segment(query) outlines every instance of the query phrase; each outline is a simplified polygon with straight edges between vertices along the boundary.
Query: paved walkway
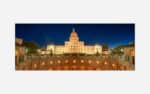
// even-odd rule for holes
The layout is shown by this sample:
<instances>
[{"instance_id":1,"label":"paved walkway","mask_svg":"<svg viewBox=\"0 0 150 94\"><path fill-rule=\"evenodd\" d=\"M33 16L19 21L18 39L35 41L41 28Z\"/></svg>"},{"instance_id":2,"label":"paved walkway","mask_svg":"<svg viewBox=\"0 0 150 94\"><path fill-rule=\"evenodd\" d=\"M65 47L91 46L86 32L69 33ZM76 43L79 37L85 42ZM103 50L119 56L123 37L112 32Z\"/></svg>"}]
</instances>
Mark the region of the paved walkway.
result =
<instances>
[{"instance_id":1,"label":"paved walkway","mask_svg":"<svg viewBox=\"0 0 150 94\"><path fill-rule=\"evenodd\" d=\"M53 56L51 57L36 57L28 59L25 61L16 65L16 69L19 70L132 70L134 69L132 65L131 65L127 62L121 61L115 60L117 59L103 57L97 56Z\"/></svg>"}]
</instances>

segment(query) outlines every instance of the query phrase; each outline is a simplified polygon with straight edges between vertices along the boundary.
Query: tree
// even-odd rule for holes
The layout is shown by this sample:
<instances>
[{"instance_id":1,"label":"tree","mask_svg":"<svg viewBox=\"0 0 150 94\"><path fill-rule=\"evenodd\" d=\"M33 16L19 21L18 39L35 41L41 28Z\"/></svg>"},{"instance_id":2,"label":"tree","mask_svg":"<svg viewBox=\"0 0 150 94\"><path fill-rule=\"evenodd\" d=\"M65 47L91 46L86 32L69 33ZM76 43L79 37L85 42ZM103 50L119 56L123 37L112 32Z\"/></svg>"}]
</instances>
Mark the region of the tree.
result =
<instances>
[{"instance_id":1,"label":"tree","mask_svg":"<svg viewBox=\"0 0 150 94\"><path fill-rule=\"evenodd\" d=\"M39 46L36 42L31 41L31 42L24 41L23 44L26 48L27 50L27 54L36 54L37 52L37 48L38 50Z\"/></svg>"},{"instance_id":2,"label":"tree","mask_svg":"<svg viewBox=\"0 0 150 94\"><path fill-rule=\"evenodd\" d=\"M122 46L119 46L117 47L112 50L112 54L123 54L122 50L121 52Z\"/></svg>"},{"instance_id":3,"label":"tree","mask_svg":"<svg viewBox=\"0 0 150 94\"><path fill-rule=\"evenodd\" d=\"M134 46L134 42L129 43L131 44L124 45L120 45L116 47L113 49L112 50L112 54L123 54L122 48L123 49L126 47L133 47Z\"/></svg>"}]
</instances>

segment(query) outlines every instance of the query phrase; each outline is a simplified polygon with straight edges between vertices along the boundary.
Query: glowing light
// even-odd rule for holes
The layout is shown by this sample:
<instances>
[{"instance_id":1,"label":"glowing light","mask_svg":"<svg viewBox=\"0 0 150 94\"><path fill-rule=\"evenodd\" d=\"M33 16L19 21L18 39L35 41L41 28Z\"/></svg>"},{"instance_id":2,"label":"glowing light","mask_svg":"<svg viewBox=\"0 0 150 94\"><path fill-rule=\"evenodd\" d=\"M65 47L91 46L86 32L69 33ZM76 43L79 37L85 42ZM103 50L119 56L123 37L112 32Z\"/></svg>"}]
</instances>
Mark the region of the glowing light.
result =
<instances>
[{"instance_id":1,"label":"glowing light","mask_svg":"<svg viewBox=\"0 0 150 94\"><path fill-rule=\"evenodd\" d=\"M68 63L68 60L65 60L65 63Z\"/></svg>"},{"instance_id":2,"label":"glowing light","mask_svg":"<svg viewBox=\"0 0 150 94\"><path fill-rule=\"evenodd\" d=\"M19 51L17 49L15 52L16 57L17 56L19 56Z\"/></svg>"},{"instance_id":3,"label":"glowing light","mask_svg":"<svg viewBox=\"0 0 150 94\"><path fill-rule=\"evenodd\" d=\"M104 64L107 65L109 63L105 61Z\"/></svg>"},{"instance_id":4,"label":"glowing light","mask_svg":"<svg viewBox=\"0 0 150 94\"><path fill-rule=\"evenodd\" d=\"M96 63L99 64L99 61L97 59Z\"/></svg>"},{"instance_id":5,"label":"glowing light","mask_svg":"<svg viewBox=\"0 0 150 94\"><path fill-rule=\"evenodd\" d=\"M84 60L81 60L81 63L84 63Z\"/></svg>"},{"instance_id":6,"label":"glowing light","mask_svg":"<svg viewBox=\"0 0 150 94\"><path fill-rule=\"evenodd\" d=\"M88 63L91 64L93 62L90 60L88 60Z\"/></svg>"},{"instance_id":7,"label":"glowing light","mask_svg":"<svg viewBox=\"0 0 150 94\"><path fill-rule=\"evenodd\" d=\"M45 62L42 62L41 64L42 66L45 65Z\"/></svg>"},{"instance_id":8,"label":"glowing light","mask_svg":"<svg viewBox=\"0 0 150 94\"><path fill-rule=\"evenodd\" d=\"M36 68L37 68L37 64L34 64L33 67Z\"/></svg>"},{"instance_id":9,"label":"glowing light","mask_svg":"<svg viewBox=\"0 0 150 94\"><path fill-rule=\"evenodd\" d=\"M59 60L56 62L59 64L62 62Z\"/></svg>"},{"instance_id":10,"label":"glowing light","mask_svg":"<svg viewBox=\"0 0 150 94\"><path fill-rule=\"evenodd\" d=\"M53 64L53 61L50 61L50 64Z\"/></svg>"},{"instance_id":11,"label":"glowing light","mask_svg":"<svg viewBox=\"0 0 150 94\"><path fill-rule=\"evenodd\" d=\"M117 66L115 65L117 64L112 64L113 67Z\"/></svg>"},{"instance_id":12,"label":"glowing light","mask_svg":"<svg viewBox=\"0 0 150 94\"><path fill-rule=\"evenodd\" d=\"M73 60L73 63L76 63L76 60Z\"/></svg>"}]
</instances>

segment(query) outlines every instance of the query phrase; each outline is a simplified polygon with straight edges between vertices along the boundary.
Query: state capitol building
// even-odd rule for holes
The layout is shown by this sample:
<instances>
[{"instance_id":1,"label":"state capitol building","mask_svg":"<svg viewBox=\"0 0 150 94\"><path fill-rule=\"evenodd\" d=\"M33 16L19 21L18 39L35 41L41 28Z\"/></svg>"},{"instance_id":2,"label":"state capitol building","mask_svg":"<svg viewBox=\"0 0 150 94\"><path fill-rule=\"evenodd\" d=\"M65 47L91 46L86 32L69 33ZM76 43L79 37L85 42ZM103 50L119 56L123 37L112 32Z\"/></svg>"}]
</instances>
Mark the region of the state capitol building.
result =
<instances>
[{"instance_id":1,"label":"state capitol building","mask_svg":"<svg viewBox=\"0 0 150 94\"><path fill-rule=\"evenodd\" d=\"M48 54L52 53L53 54L85 54L92 55L98 53L98 54L102 54L102 46L100 45L85 45L85 44L84 42L79 40L78 34L76 32L74 28L73 28L69 38L69 41L65 41L64 44L65 45L47 45L46 49L46 53Z\"/></svg>"}]
</instances>

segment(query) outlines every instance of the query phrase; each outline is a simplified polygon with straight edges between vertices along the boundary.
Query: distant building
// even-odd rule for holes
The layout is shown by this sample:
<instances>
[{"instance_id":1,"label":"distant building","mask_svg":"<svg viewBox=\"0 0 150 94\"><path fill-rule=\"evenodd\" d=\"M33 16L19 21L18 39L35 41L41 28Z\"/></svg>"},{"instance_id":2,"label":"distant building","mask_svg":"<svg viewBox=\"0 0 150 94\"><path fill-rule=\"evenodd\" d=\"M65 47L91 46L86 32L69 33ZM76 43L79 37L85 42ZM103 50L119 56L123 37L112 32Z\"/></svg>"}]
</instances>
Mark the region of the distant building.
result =
<instances>
[{"instance_id":1,"label":"distant building","mask_svg":"<svg viewBox=\"0 0 150 94\"><path fill-rule=\"evenodd\" d=\"M83 41L79 41L79 38L77 32L76 34L74 27L72 31L72 32L69 38L69 41L65 41L64 45L47 45L47 49L46 49L48 52L49 55L50 53L57 54L87 54L92 55L97 53L102 54L102 46L100 45L85 45Z\"/></svg>"},{"instance_id":2,"label":"distant building","mask_svg":"<svg viewBox=\"0 0 150 94\"><path fill-rule=\"evenodd\" d=\"M23 40L19 38L16 38L15 43L16 44L15 51L15 55L18 56L24 56L25 54L25 47L23 45Z\"/></svg>"},{"instance_id":3,"label":"distant building","mask_svg":"<svg viewBox=\"0 0 150 94\"><path fill-rule=\"evenodd\" d=\"M128 47L124 47L123 51L124 53L125 59L130 62L134 64L135 60L135 50L134 46L130 46Z\"/></svg>"},{"instance_id":4,"label":"distant building","mask_svg":"<svg viewBox=\"0 0 150 94\"><path fill-rule=\"evenodd\" d=\"M26 55L25 47L23 45L23 40L19 38L16 38L15 42L16 48L15 46L15 51L16 63L19 62L23 61L24 59L25 53Z\"/></svg>"},{"instance_id":5,"label":"distant building","mask_svg":"<svg viewBox=\"0 0 150 94\"><path fill-rule=\"evenodd\" d=\"M103 45L102 48L102 54L105 55L109 55L111 52L108 46L107 45Z\"/></svg>"},{"instance_id":6,"label":"distant building","mask_svg":"<svg viewBox=\"0 0 150 94\"><path fill-rule=\"evenodd\" d=\"M23 44L23 40L20 38L16 38L15 42L17 46L18 45L22 45Z\"/></svg>"}]
</instances>

